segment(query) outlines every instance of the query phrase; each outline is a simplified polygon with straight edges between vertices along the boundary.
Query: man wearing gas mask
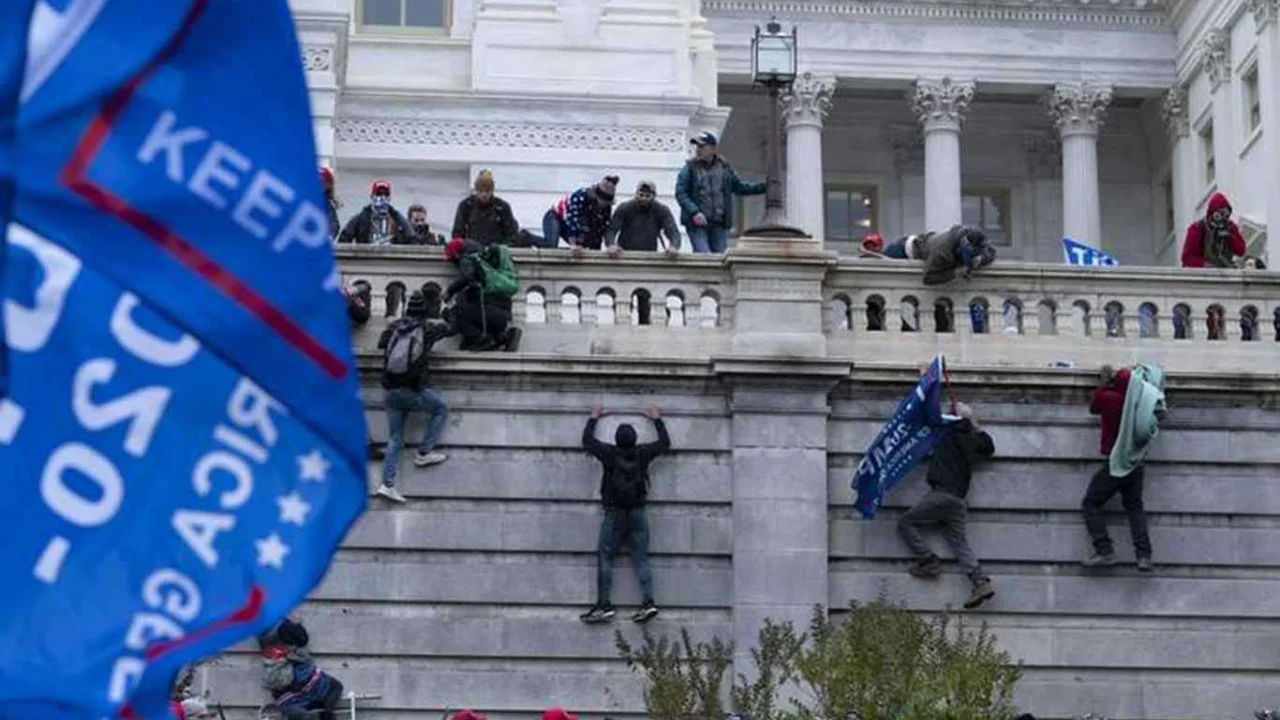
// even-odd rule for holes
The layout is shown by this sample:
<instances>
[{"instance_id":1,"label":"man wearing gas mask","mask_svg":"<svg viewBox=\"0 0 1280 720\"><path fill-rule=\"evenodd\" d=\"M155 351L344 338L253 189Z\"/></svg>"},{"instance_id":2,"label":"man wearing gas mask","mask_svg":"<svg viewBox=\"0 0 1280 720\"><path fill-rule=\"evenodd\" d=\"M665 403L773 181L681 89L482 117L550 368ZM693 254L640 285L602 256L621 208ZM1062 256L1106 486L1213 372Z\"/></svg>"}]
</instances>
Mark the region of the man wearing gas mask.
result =
<instances>
[{"instance_id":1,"label":"man wearing gas mask","mask_svg":"<svg viewBox=\"0 0 1280 720\"><path fill-rule=\"evenodd\" d=\"M376 246L413 244L413 236L408 222L401 213L391 206L391 184L383 179L372 183L370 203L349 221L338 238L339 243L367 244Z\"/></svg>"},{"instance_id":2,"label":"man wearing gas mask","mask_svg":"<svg viewBox=\"0 0 1280 720\"><path fill-rule=\"evenodd\" d=\"M1187 229L1181 258L1183 267L1207 267L1230 268L1239 267L1234 259L1247 254L1247 247L1239 228L1231 219L1232 207L1225 195L1221 193L1214 193L1209 201L1205 218L1192 223Z\"/></svg>"}]
</instances>

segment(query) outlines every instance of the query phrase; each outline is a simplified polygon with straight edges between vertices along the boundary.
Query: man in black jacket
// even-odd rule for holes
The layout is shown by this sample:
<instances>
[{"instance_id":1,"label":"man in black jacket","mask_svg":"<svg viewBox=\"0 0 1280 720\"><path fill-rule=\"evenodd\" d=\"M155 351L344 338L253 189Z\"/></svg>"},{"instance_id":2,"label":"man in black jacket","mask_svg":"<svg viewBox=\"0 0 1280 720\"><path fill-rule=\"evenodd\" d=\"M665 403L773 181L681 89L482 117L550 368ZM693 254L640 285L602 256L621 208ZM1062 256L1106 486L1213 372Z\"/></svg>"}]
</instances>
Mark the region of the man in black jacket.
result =
<instances>
[{"instance_id":1,"label":"man in black jacket","mask_svg":"<svg viewBox=\"0 0 1280 720\"><path fill-rule=\"evenodd\" d=\"M961 419L950 425L934 450L927 472L930 491L901 517L898 525L899 533L918 560L908 571L914 576L922 578L936 578L941 572L940 559L923 540L920 531L921 526L940 526L943 536L973 584L972 594L964 604L965 609L974 609L995 595L990 582L968 543L965 531L967 516L966 499L975 465L983 458L989 458L995 453L992 438L972 421L970 407L960 403L956 410Z\"/></svg>"},{"instance_id":2,"label":"man in black jacket","mask_svg":"<svg viewBox=\"0 0 1280 720\"><path fill-rule=\"evenodd\" d=\"M673 256L679 253L681 242L680 233L670 209L656 199L656 189L653 183L646 180L639 183L634 199L623 203L615 210L606 233L606 242L610 256L617 257L622 250L657 251L659 234L666 236L668 255Z\"/></svg>"},{"instance_id":3,"label":"man in black jacket","mask_svg":"<svg viewBox=\"0 0 1280 720\"><path fill-rule=\"evenodd\" d=\"M451 233L451 239L461 239L487 246L491 244L518 245L520 241L520 229L510 204L495 195L495 183L490 170L481 170L475 181L472 194L462 200L457 207Z\"/></svg>"},{"instance_id":4,"label":"man in black jacket","mask_svg":"<svg viewBox=\"0 0 1280 720\"><path fill-rule=\"evenodd\" d=\"M653 581L648 554L648 526L645 508L649 483L648 467L654 459L670 451L671 443L658 407L650 404L644 413L654 424L658 437L656 442L637 445L636 429L630 424L620 424L615 433L616 446L601 442L595 436L596 427L603 412L600 407L594 407L583 431L583 444L587 451L601 462L603 469L600 492L604 511L598 543L598 570L597 603L580 618L587 624L605 623L614 617L615 611L611 603L613 556L624 541L628 539L631 559L636 569L643 596L643 603L631 618L638 623L645 623L658 615L659 611L654 600Z\"/></svg>"},{"instance_id":5,"label":"man in black jacket","mask_svg":"<svg viewBox=\"0 0 1280 720\"><path fill-rule=\"evenodd\" d=\"M350 220L337 239L338 244L354 243L381 246L414 244L413 235L408 222L402 214L391 205L391 184L384 180L374 181L371 187L370 203L354 216Z\"/></svg>"}]
</instances>

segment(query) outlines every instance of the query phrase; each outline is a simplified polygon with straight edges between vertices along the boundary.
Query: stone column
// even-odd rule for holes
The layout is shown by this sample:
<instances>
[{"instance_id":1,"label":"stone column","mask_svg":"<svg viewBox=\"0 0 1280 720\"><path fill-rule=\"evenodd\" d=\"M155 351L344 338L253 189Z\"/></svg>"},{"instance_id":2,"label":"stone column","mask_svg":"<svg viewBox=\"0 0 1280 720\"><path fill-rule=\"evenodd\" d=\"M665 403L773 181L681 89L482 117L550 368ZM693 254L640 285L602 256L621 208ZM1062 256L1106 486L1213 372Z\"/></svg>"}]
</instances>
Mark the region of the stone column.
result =
<instances>
[{"instance_id":1,"label":"stone column","mask_svg":"<svg viewBox=\"0 0 1280 720\"><path fill-rule=\"evenodd\" d=\"M954 82L948 77L939 81L917 80L912 97L912 105L922 125L925 144L925 210L926 230L934 231L943 230L962 221L961 200L961 179L960 134L964 119L975 92L975 84L971 82Z\"/></svg>"},{"instance_id":2,"label":"stone column","mask_svg":"<svg viewBox=\"0 0 1280 720\"><path fill-rule=\"evenodd\" d=\"M836 85L835 76L818 76L806 71L796 79L790 91L782 100L787 137L786 190L786 208L789 223L821 241L824 235L825 219L822 150L822 128Z\"/></svg>"},{"instance_id":3,"label":"stone column","mask_svg":"<svg viewBox=\"0 0 1280 720\"><path fill-rule=\"evenodd\" d=\"M1162 106L1162 113L1172 152L1172 174L1174 210L1174 251L1166 258L1167 264L1179 266L1183 231L1191 222L1197 200L1195 196L1198 174L1194 158L1194 146L1190 139L1189 114L1186 87L1180 85L1169 89L1165 95Z\"/></svg>"},{"instance_id":4,"label":"stone column","mask_svg":"<svg viewBox=\"0 0 1280 720\"><path fill-rule=\"evenodd\" d=\"M1212 117L1215 161L1216 167L1214 184L1219 191L1231 195L1235 187L1232 169L1236 164L1235 159L1238 148L1234 122L1235 108L1237 100L1231 91L1232 68L1229 30L1214 29L1205 33L1200 42L1199 49L1203 70L1209 82L1212 101Z\"/></svg>"},{"instance_id":5,"label":"stone column","mask_svg":"<svg viewBox=\"0 0 1280 720\"><path fill-rule=\"evenodd\" d=\"M1265 128L1262 142L1268 143L1264 176L1270 178L1280 177L1280 139L1275 136L1280 130L1280 0L1248 0L1248 5L1252 13L1258 35L1258 58L1259 88L1263 123ZM1269 182L1266 193L1267 222L1266 247L1261 250L1271 263L1280 257L1280 183Z\"/></svg>"},{"instance_id":6,"label":"stone column","mask_svg":"<svg viewBox=\"0 0 1280 720\"><path fill-rule=\"evenodd\" d=\"M1097 138L1106 110L1112 99L1112 88L1081 83L1057 85L1049 99L1050 116L1054 119L1063 144L1063 232L1065 236L1081 242L1102 246L1100 198L1097 157Z\"/></svg>"},{"instance_id":7,"label":"stone column","mask_svg":"<svg viewBox=\"0 0 1280 720\"><path fill-rule=\"evenodd\" d=\"M792 622L806 628L814 605L829 605L827 421L830 389L852 371L848 361L828 359L822 327L824 279L837 262L837 256L810 241L745 237L725 258L734 279L736 299L733 354L713 361L715 372L731 388L733 493L733 611L734 673L754 677L751 652L764 619Z\"/></svg>"}]
</instances>

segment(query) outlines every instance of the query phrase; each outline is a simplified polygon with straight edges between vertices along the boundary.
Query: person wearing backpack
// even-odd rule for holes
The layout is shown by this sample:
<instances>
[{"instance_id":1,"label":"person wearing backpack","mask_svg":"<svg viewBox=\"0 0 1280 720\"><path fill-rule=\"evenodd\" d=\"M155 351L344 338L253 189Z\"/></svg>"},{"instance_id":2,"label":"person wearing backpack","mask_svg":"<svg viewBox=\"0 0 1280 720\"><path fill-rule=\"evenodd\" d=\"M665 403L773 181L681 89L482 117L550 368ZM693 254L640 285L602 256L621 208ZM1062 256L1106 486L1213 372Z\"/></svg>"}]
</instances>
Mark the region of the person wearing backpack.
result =
<instances>
[{"instance_id":1,"label":"person wearing backpack","mask_svg":"<svg viewBox=\"0 0 1280 720\"><path fill-rule=\"evenodd\" d=\"M448 417L448 407L442 395L428 387L428 355L435 342L454 333L448 324L439 319L441 302L438 289L432 287L430 298L421 291L414 291L409 298L405 317L395 321L382 334L377 347L384 350L384 368L382 384L385 390L384 400L388 429L388 441L383 467L383 481L374 494L397 503L406 503L405 499L395 487L405 424L411 412L424 412L427 416L426 431L414 457L415 466L424 467L444 462L448 457L435 449Z\"/></svg>"},{"instance_id":2,"label":"person wearing backpack","mask_svg":"<svg viewBox=\"0 0 1280 720\"><path fill-rule=\"evenodd\" d=\"M459 298L452 312L452 323L462 338L460 349L472 351L485 351L497 349L512 352L518 349L522 331L511 326L512 300L519 288L518 275L509 250L506 246L494 244L483 246L477 243L455 239L445 247L445 257L458 268L459 276L447 289L445 299Z\"/></svg>"},{"instance_id":3,"label":"person wearing backpack","mask_svg":"<svg viewBox=\"0 0 1280 720\"><path fill-rule=\"evenodd\" d=\"M632 616L633 621L644 624L659 614L654 598L653 582L648 553L649 532L645 507L649 485L648 467L651 461L671 450L670 439L658 407L650 404L644 413L654 424L658 438L656 442L637 445L637 432L631 424L620 424L615 433L615 444L604 443L596 438L596 428L603 411L598 407L594 408L583 432L583 445L603 466L600 492L604 511L600 530L598 548L597 601L580 619L587 624L606 623L616 615L611 600L613 557L624 541L628 541L630 556L636 570L643 595L642 605Z\"/></svg>"}]
</instances>

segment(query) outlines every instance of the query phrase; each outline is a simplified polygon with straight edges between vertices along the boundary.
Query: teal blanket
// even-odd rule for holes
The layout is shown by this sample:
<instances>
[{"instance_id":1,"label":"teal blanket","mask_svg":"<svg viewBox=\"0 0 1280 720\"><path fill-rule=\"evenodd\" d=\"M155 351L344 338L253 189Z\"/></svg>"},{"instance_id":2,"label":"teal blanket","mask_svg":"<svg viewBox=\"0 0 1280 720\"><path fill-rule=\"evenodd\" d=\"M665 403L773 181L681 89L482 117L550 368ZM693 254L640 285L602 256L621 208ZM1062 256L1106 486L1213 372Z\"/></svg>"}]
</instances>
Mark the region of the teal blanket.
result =
<instances>
[{"instance_id":1,"label":"teal blanket","mask_svg":"<svg viewBox=\"0 0 1280 720\"><path fill-rule=\"evenodd\" d=\"M1159 366L1142 364L1132 368L1117 438L1109 457L1110 474L1114 477L1126 477L1142 463L1159 431L1159 416L1165 412L1164 373Z\"/></svg>"}]
</instances>

